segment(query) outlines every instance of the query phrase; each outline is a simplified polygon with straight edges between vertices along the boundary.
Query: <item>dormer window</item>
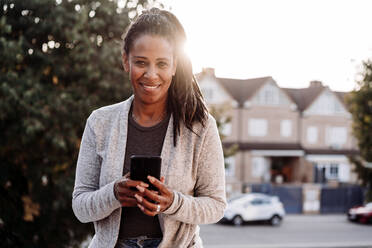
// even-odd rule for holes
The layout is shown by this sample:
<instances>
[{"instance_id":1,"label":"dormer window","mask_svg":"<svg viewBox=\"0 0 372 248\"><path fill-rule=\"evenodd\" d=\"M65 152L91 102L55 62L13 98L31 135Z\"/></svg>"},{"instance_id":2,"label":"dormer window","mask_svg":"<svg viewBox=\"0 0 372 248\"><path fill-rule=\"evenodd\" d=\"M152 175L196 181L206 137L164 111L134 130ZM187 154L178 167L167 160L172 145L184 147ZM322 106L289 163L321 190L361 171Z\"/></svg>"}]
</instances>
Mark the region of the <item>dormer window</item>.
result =
<instances>
[{"instance_id":1,"label":"dormer window","mask_svg":"<svg viewBox=\"0 0 372 248\"><path fill-rule=\"evenodd\" d=\"M271 84L267 84L263 90L262 93L263 97L260 98L264 101L262 103L266 105L278 105L279 103L279 98L278 89L274 86Z\"/></svg>"}]
</instances>

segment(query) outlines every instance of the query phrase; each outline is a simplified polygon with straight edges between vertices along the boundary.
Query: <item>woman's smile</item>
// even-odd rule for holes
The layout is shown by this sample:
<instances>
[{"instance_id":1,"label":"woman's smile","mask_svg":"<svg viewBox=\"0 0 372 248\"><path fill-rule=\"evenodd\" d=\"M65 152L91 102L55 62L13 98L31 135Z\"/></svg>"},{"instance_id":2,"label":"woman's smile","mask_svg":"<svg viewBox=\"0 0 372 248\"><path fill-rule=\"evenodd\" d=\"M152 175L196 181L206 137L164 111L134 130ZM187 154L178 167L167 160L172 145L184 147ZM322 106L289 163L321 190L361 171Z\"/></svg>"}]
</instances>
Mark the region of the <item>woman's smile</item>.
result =
<instances>
[{"instance_id":1,"label":"woman's smile","mask_svg":"<svg viewBox=\"0 0 372 248\"><path fill-rule=\"evenodd\" d=\"M153 107L165 108L168 95L168 90L172 82L172 78L176 70L176 63L174 57L174 50L172 44L165 38L155 35L149 35L145 34L137 38L131 47L129 54L124 54L123 59L124 68L129 74L135 98L135 103L140 104L153 105Z\"/></svg>"},{"instance_id":2,"label":"woman's smile","mask_svg":"<svg viewBox=\"0 0 372 248\"><path fill-rule=\"evenodd\" d=\"M162 85L159 83L152 84L146 83L141 83L141 82L138 84L142 86L144 91L150 93L156 93L160 87Z\"/></svg>"}]
</instances>

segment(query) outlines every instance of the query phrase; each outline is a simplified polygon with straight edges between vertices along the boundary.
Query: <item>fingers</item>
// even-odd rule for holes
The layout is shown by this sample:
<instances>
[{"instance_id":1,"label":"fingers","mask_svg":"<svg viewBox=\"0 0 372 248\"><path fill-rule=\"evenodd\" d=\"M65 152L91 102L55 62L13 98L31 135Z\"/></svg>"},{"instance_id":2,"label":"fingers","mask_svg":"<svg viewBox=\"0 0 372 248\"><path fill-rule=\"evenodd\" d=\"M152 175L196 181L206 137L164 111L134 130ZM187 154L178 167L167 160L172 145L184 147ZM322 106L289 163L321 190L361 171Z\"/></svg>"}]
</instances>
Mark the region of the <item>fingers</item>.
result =
<instances>
[{"instance_id":1,"label":"fingers","mask_svg":"<svg viewBox=\"0 0 372 248\"><path fill-rule=\"evenodd\" d=\"M148 199L159 203L164 201L164 197L160 196L158 192L149 190L141 187L139 186L137 186L137 188L144 197L148 198Z\"/></svg>"},{"instance_id":2,"label":"fingers","mask_svg":"<svg viewBox=\"0 0 372 248\"><path fill-rule=\"evenodd\" d=\"M121 206L126 207L134 207L138 205L136 204L138 204L136 199L134 198L132 198L124 196L121 198L120 199Z\"/></svg>"},{"instance_id":3,"label":"fingers","mask_svg":"<svg viewBox=\"0 0 372 248\"><path fill-rule=\"evenodd\" d=\"M160 181L154 177L150 176L146 177L149 179L150 183L154 185L157 189L158 188L161 194L169 194L169 191L164 184L165 183L161 181ZM162 177L163 181L164 181L164 177Z\"/></svg>"},{"instance_id":4,"label":"fingers","mask_svg":"<svg viewBox=\"0 0 372 248\"><path fill-rule=\"evenodd\" d=\"M161 210L161 204L159 203L157 204L153 203L152 203L145 198L140 196L141 195L136 194L135 197L137 200L137 206L146 214L150 216L154 216L159 213ZM158 205L159 205L159 212L158 211Z\"/></svg>"},{"instance_id":5,"label":"fingers","mask_svg":"<svg viewBox=\"0 0 372 248\"><path fill-rule=\"evenodd\" d=\"M143 213L149 216L154 216L158 214L158 212L151 211L147 209L145 209L142 205L138 204L137 205Z\"/></svg>"},{"instance_id":6,"label":"fingers","mask_svg":"<svg viewBox=\"0 0 372 248\"><path fill-rule=\"evenodd\" d=\"M138 207L142 210L142 212L150 216L153 216L159 213L157 208L158 204L160 207L159 211L163 211L169 207L173 201L174 196L173 192L169 191L167 187L160 181L158 180L156 183L154 180L154 185L158 182L158 183L157 187L164 192L160 192L152 191L140 186L141 185L137 186L137 188L139 192L139 194L135 194L135 198L136 198L138 203Z\"/></svg>"},{"instance_id":7,"label":"fingers","mask_svg":"<svg viewBox=\"0 0 372 248\"><path fill-rule=\"evenodd\" d=\"M124 197L123 196L131 197L133 198L136 192L136 191L129 189L131 188L123 187L118 187L117 190L117 194L120 198L120 196Z\"/></svg>"},{"instance_id":8,"label":"fingers","mask_svg":"<svg viewBox=\"0 0 372 248\"><path fill-rule=\"evenodd\" d=\"M117 186L115 187L115 191L116 191L115 195L120 203L121 203L121 206L132 207L136 206L137 205L137 201L134 196L134 195L139 192L136 190L136 186L140 186L143 188L147 188L148 184L145 183L140 181L134 181L126 178L122 178L117 182Z\"/></svg>"},{"instance_id":9,"label":"fingers","mask_svg":"<svg viewBox=\"0 0 372 248\"><path fill-rule=\"evenodd\" d=\"M146 189L149 185L141 181L136 181L128 179L124 179L126 180L122 180L119 182L119 186L122 187L137 187L135 186L139 185L143 187L146 187Z\"/></svg>"}]
</instances>

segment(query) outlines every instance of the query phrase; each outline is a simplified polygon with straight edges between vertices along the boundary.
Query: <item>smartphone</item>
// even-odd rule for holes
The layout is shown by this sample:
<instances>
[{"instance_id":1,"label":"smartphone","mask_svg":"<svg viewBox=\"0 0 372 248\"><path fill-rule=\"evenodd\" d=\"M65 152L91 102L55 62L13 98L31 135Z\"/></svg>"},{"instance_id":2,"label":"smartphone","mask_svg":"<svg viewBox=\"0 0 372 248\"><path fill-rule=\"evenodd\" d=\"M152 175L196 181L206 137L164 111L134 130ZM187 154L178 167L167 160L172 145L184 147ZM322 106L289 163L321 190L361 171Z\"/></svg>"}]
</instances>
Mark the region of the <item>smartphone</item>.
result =
<instances>
[{"instance_id":1,"label":"smartphone","mask_svg":"<svg viewBox=\"0 0 372 248\"><path fill-rule=\"evenodd\" d=\"M161 157L159 156L152 156L136 155L132 155L130 158L130 178L133 180L143 181L149 185L148 189L153 190L158 190L157 188L150 183L147 177L149 175L154 177L160 180L161 166Z\"/></svg>"}]
</instances>

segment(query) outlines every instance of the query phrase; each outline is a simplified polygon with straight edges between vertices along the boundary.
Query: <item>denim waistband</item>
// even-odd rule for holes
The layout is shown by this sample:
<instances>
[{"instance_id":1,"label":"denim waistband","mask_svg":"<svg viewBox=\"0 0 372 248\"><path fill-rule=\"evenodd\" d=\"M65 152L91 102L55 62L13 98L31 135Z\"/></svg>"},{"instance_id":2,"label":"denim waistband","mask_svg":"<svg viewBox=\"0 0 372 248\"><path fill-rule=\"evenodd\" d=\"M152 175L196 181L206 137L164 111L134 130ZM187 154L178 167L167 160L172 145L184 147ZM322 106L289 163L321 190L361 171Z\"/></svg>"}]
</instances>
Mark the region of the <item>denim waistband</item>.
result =
<instances>
[{"instance_id":1,"label":"denim waistband","mask_svg":"<svg viewBox=\"0 0 372 248\"><path fill-rule=\"evenodd\" d=\"M118 240L116 245L115 248L157 248L159 245L162 239L160 238L150 238L147 236L142 236L133 238L120 239Z\"/></svg>"}]
</instances>

